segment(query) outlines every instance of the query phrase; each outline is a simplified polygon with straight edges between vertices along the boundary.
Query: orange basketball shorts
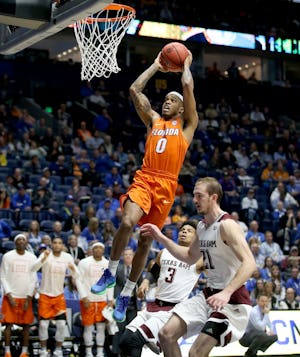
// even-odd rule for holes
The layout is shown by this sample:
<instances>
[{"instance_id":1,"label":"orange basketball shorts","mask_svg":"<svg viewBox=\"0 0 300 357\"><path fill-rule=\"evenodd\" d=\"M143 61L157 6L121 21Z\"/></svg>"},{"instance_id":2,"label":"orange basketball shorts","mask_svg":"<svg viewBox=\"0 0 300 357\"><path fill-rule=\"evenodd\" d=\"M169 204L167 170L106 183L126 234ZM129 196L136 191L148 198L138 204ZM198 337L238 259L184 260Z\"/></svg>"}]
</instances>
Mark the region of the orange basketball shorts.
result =
<instances>
[{"instance_id":1,"label":"orange basketball shorts","mask_svg":"<svg viewBox=\"0 0 300 357\"><path fill-rule=\"evenodd\" d=\"M16 302L16 306L14 307L11 306L7 297L8 296L4 296L3 298L2 307L3 318L1 321L4 323L23 325L31 324L34 320L34 316L32 306L32 301L29 302L28 308L24 311L24 305L27 299L21 298L14 298L15 302Z\"/></svg>"},{"instance_id":2,"label":"orange basketball shorts","mask_svg":"<svg viewBox=\"0 0 300 357\"><path fill-rule=\"evenodd\" d=\"M63 294L53 297L44 294L40 294L39 300L38 303L38 314L40 318L45 319L51 319L66 312L66 303L65 299L64 294Z\"/></svg>"},{"instance_id":3,"label":"orange basketball shorts","mask_svg":"<svg viewBox=\"0 0 300 357\"><path fill-rule=\"evenodd\" d=\"M96 323L105 321L105 319L102 314L102 310L107 306L107 302L103 301L99 302L90 302L90 306L86 309L84 306L82 301L80 301L80 308L82 320L82 325L85 326L93 325Z\"/></svg>"},{"instance_id":4,"label":"orange basketball shorts","mask_svg":"<svg viewBox=\"0 0 300 357\"><path fill-rule=\"evenodd\" d=\"M156 224L160 229L163 227L165 221L169 214L173 204L178 183L176 179L167 176L160 172L144 170L145 171L138 170L135 176L133 184L129 188L126 194L122 195L120 198L120 202L122 207L128 197L140 207L143 211L144 215L137 224L141 225L148 223Z\"/></svg>"}]
</instances>

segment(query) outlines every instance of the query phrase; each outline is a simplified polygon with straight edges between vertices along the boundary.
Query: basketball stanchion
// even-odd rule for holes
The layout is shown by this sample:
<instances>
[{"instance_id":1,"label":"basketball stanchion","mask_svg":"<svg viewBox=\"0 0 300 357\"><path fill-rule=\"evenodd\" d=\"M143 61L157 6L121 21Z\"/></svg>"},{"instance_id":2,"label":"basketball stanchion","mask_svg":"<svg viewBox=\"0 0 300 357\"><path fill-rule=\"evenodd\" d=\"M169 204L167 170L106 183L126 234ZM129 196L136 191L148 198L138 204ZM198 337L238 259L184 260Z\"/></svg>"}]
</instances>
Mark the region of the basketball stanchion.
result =
<instances>
[{"instance_id":1,"label":"basketball stanchion","mask_svg":"<svg viewBox=\"0 0 300 357\"><path fill-rule=\"evenodd\" d=\"M75 22L73 26L75 35L80 51L82 64L81 75L82 80L90 80L95 77L103 77L107 78L113 73L117 73L121 70L118 65L117 60L117 53L118 47L130 24L135 17L136 12L131 6L113 3L107 6L92 16Z\"/></svg>"}]
</instances>

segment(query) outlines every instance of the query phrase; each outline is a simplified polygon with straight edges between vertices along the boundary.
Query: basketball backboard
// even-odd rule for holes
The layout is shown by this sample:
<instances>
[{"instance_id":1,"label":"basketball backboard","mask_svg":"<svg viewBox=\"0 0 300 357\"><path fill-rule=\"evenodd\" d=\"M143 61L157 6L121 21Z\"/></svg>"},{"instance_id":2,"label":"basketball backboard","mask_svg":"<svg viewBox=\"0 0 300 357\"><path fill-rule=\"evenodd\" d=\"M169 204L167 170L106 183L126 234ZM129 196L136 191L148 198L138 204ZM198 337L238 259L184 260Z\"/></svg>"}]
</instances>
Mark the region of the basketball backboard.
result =
<instances>
[{"instance_id":1,"label":"basketball backboard","mask_svg":"<svg viewBox=\"0 0 300 357\"><path fill-rule=\"evenodd\" d=\"M28 28L28 22L19 19L13 24L8 25L6 24L0 24L0 54L7 55L12 55L60 31L79 20L83 19L92 15L112 2L111 0L69 0L62 5L58 7L53 6L52 8L50 21L42 24L36 29Z\"/></svg>"}]
</instances>

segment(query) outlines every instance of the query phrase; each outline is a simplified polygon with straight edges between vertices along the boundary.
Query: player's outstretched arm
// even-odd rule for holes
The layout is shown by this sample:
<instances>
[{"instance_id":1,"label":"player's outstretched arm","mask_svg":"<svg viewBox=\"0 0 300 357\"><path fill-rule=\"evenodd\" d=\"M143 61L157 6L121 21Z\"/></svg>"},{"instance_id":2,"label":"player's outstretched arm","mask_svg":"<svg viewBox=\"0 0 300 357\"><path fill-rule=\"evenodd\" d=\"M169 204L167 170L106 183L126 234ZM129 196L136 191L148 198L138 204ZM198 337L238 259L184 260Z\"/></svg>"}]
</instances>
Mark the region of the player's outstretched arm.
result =
<instances>
[{"instance_id":1,"label":"player's outstretched arm","mask_svg":"<svg viewBox=\"0 0 300 357\"><path fill-rule=\"evenodd\" d=\"M130 95L132 99L136 110L141 119L147 127L151 125L153 120L159 117L159 114L152 109L150 102L146 95L142 93L147 83L154 75L158 71L163 71L163 68L159 61L160 53L152 64L134 81L130 87L129 92L130 90Z\"/></svg>"},{"instance_id":2,"label":"player's outstretched arm","mask_svg":"<svg viewBox=\"0 0 300 357\"><path fill-rule=\"evenodd\" d=\"M157 241L163 244L168 251L178 259L191 265L197 262L201 256L200 250L196 248L196 235L194 240L189 247L184 247L179 245L175 243L163 234L157 226L149 223L142 225L140 233L146 236L148 236Z\"/></svg>"},{"instance_id":3,"label":"player's outstretched arm","mask_svg":"<svg viewBox=\"0 0 300 357\"><path fill-rule=\"evenodd\" d=\"M181 79L183 90L184 110L183 117L185 122L185 126L184 133L188 141L191 142L193 138L194 133L198 125L198 115L196 105L196 101L194 95L194 82L190 68L192 61L192 55L189 50L189 56L185 60Z\"/></svg>"}]
</instances>

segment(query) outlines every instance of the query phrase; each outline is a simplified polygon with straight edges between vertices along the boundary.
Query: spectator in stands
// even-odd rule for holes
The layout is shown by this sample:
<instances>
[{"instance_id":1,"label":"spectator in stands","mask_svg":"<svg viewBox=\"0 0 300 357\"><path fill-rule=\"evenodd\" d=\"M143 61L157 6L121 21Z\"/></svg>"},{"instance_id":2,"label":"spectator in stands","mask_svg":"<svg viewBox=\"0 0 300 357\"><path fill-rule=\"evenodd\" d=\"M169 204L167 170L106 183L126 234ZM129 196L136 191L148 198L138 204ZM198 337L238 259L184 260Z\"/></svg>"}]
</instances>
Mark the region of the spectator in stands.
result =
<instances>
[{"instance_id":1,"label":"spectator in stands","mask_svg":"<svg viewBox=\"0 0 300 357\"><path fill-rule=\"evenodd\" d=\"M5 183L3 184L10 198L12 198L13 194L14 194L18 191L16 187L14 185L14 180L12 175L7 175L6 178Z\"/></svg>"},{"instance_id":2,"label":"spectator in stands","mask_svg":"<svg viewBox=\"0 0 300 357\"><path fill-rule=\"evenodd\" d=\"M88 97L88 101L94 105L92 108L93 110L97 110L98 109L97 106L99 106L99 110L101 108L107 108L108 104L105 99L102 95L100 90L98 89L97 89Z\"/></svg>"},{"instance_id":3,"label":"spectator in stands","mask_svg":"<svg viewBox=\"0 0 300 357\"><path fill-rule=\"evenodd\" d=\"M275 263L280 265L282 261L285 257L281 249L279 244L273 241L273 233L270 231L265 231L265 241L261 244L260 249L261 254L266 258L267 257L271 257L274 262Z\"/></svg>"},{"instance_id":4,"label":"spectator in stands","mask_svg":"<svg viewBox=\"0 0 300 357\"><path fill-rule=\"evenodd\" d=\"M6 191L5 185L1 185L0 188L0 209L9 209L10 207L11 201L10 194L9 196L7 189Z\"/></svg>"},{"instance_id":5,"label":"spectator in stands","mask_svg":"<svg viewBox=\"0 0 300 357\"><path fill-rule=\"evenodd\" d=\"M122 186L123 186L123 182L121 174L119 172L118 168L115 166L114 165L111 169L110 173L107 173L104 178L104 182L106 187L112 187L114 184L116 182Z\"/></svg>"},{"instance_id":6,"label":"spectator in stands","mask_svg":"<svg viewBox=\"0 0 300 357\"><path fill-rule=\"evenodd\" d=\"M64 227L63 227L66 232L70 231L74 225L75 224L79 224L81 228L81 230L85 228L87 224L87 223L83 216L82 218L81 210L80 206L75 204L72 208L71 216L70 216L66 219L64 223Z\"/></svg>"},{"instance_id":7,"label":"spectator in stands","mask_svg":"<svg viewBox=\"0 0 300 357\"><path fill-rule=\"evenodd\" d=\"M31 203L32 207L32 210L37 211L45 210L49 211L49 210L53 211L54 210L50 209L50 205L51 194L47 188L42 186L38 186L33 189L32 194L32 199Z\"/></svg>"},{"instance_id":8,"label":"spectator in stands","mask_svg":"<svg viewBox=\"0 0 300 357\"><path fill-rule=\"evenodd\" d=\"M82 172L81 185L86 186L88 186L91 191L94 187L98 187L103 183L102 176L101 172L97 171L96 168L96 164L95 160L90 160L88 169L84 169Z\"/></svg>"},{"instance_id":9,"label":"spectator in stands","mask_svg":"<svg viewBox=\"0 0 300 357\"><path fill-rule=\"evenodd\" d=\"M97 217L92 217L89 221L88 225L82 230L81 235L83 237L85 237L88 243L92 241L98 241L103 242L103 239L100 230L100 223Z\"/></svg>"},{"instance_id":10,"label":"spectator in stands","mask_svg":"<svg viewBox=\"0 0 300 357\"><path fill-rule=\"evenodd\" d=\"M4 219L0 219L0 248L2 244L2 242L10 240L12 231L13 231L11 225Z\"/></svg>"},{"instance_id":11,"label":"spectator in stands","mask_svg":"<svg viewBox=\"0 0 300 357\"><path fill-rule=\"evenodd\" d=\"M279 309L284 310L298 310L300 306L299 303L300 302L296 300L296 295L295 290L291 287L290 287L286 289L285 297L283 300L279 302Z\"/></svg>"},{"instance_id":12,"label":"spectator in stands","mask_svg":"<svg viewBox=\"0 0 300 357\"><path fill-rule=\"evenodd\" d=\"M114 226L112 221L110 220L104 221L103 228L101 233L103 238L104 246L105 244L105 252L104 252L106 257L109 257L113 239L117 229Z\"/></svg>"},{"instance_id":13,"label":"spectator in stands","mask_svg":"<svg viewBox=\"0 0 300 357\"><path fill-rule=\"evenodd\" d=\"M63 155L59 155L57 161L52 163L49 165L49 169L52 175L56 175L61 177L61 182L64 183L64 177L69 176L70 174L70 170L66 162L65 156Z\"/></svg>"},{"instance_id":14,"label":"spectator in stands","mask_svg":"<svg viewBox=\"0 0 300 357\"><path fill-rule=\"evenodd\" d=\"M10 350L12 328L13 324L22 325L22 351L19 357L28 357L29 353L28 349L29 345L29 332L30 324L34 322L34 317L32 305L32 301L37 281L37 274L30 269L37 259L34 255L25 250L27 242L26 236L22 234L18 234L14 239L15 245L15 249L4 254L1 264L1 284L3 289L2 314L2 323L5 325L4 338L5 347L4 356L9 357L13 356Z\"/></svg>"},{"instance_id":15,"label":"spectator in stands","mask_svg":"<svg viewBox=\"0 0 300 357\"><path fill-rule=\"evenodd\" d=\"M105 201L107 198L111 200L111 209L114 211L118 208L120 207L120 203L118 199L113 198L113 192L112 187L107 187L105 190L105 197L99 203L97 207L97 209L102 208L104 208Z\"/></svg>"},{"instance_id":16,"label":"spectator in stands","mask_svg":"<svg viewBox=\"0 0 300 357\"><path fill-rule=\"evenodd\" d=\"M261 274L260 272L261 270L258 266L255 271L253 273L250 279L248 279L245 285L245 286L249 293L251 293L253 292L257 285L257 281L260 279L262 280ZM254 300L253 302L255 302Z\"/></svg>"},{"instance_id":17,"label":"spectator in stands","mask_svg":"<svg viewBox=\"0 0 300 357\"><path fill-rule=\"evenodd\" d=\"M278 225L277 238L279 239L279 243L282 248L284 252L288 252L290 250L290 246L294 243L294 238L296 234L297 230L297 226L296 217L295 213L292 207L287 207L285 214L280 217Z\"/></svg>"},{"instance_id":18,"label":"spectator in stands","mask_svg":"<svg viewBox=\"0 0 300 357\"><path fill-rule=\"evenodd\" d=\"M272 211L272 220L273 218L275 225L276 223L276 227L278 226L280 218L286 213L286 208L285 210L284 205L282 201L279 201L278 200L276 209Z\"/></svg>"},{"instance_id":19,"label":"spectator in stands","mask_svg":"<svg viewBox=\"0 0 300 357\"><path fill-rule=\"evenodd\" d=\"M282 182L287 183L289 178L289 174L284 164L283 165L283 161L279 159L277 162L277 166L274 172L274 179L279 182Z\"/></svg>"},{"instance_id":20,"label":"spectator in stands","mask_svg":"<svg viewBox=\"0 0 300 357\"><path fill-rule=\"evenodd\" d=\"M255 304L257 299L261 294L265 294L265 283L263 279L259 278L258 280L257 278L256 286L250 293L250 298L253 304L254 306Z\"/></svg>"},{"instance_id":21,"label":"spectator in stands","mask_svg":"<svg viewBox=\"0 0 300 357\"><path fill-rule=\"evenodd\" d=\"M101 144L98 149L94 150L93 155L94 159L96 162L96 170L101 173L108 173L113 165L113 163L105 148L104 144Z\"/></svg>"},{"instance_id":22,"label":"spectator in stands","mask_svg":"<svg viewBox=\"0 0 300 357\"><path fill-rule=\"evenodd\" d=\"M265 241L265 238L264 233L259 230L259 225L258 221L254 220L252 221L251 221L249 225L249 229L245 237L248 242L251 239L249 238L255 237L258 241L260 244Z\"/></svg>"},{"instance_id":23,"label":"spectator in stands","mask_svg":"<svg viewBox=\"0 0 300 357\"><path fill-rule=\"evenodd\" d=\"M263 183L263 187L266 188L267 192L268 192L274 188L274 187L277 183L274 176L274 168L273 161L269 161L266 166L262 171L260 178Z\"/></svg>"},{"instance_id":24,"label":"spectator in stands","mask_svg":"<svg viewBox=\"0 0 300 357\"><path fill-rule=\"evenodd\" d=\"M112 221L115 228L118 229L121 223L122 219L123 212L121 208L119 206L115 211L115 216L110 220Z\"/></svg>"},{"instance_id":25,"label":"spectator in stands","mask_svg":"<svg viewBox=\"0 0 300 357\"><path fill-rule=\"evenodd\" d=\"M51 178L51 172L49 167L45 167L42 172L42 176L39 182L40 187L41 186L45 186L49 191L51 193L55 192L57 189L57 185L55 181Z\"/></svg>"},{"instance_id":26,"label":"spectator in stands","mask_svg":"<svg viewBox=\"0 0 300 357\"><path fill-rule=\"evenodd\" d=\"M185 214L184 213L182 208L180 204L175 204L175 206L173 208L173 214L171 216L171 222L175 224L181 225L181 223L185 222L188 218L189 217Z\"/></svg>"},{"instance_id":27,"label":"spectator in stands","mask_svg":"<svg viewBox=\"0 0 300 357\"><path fill-rule=\"evenodd\" d=\"M104 206L103 208L99 208L96 212L96 216L99 221L102 222L113 219L113 218L115 215L115 211L111 208L111 204L112 202L110 198L106 198L104 202Z\"/></svg>"},{"instance_id":28,"label":"spectator in stands","mask_svg":"<svg viewBox=\"0 0 300 357\"><path fill-rule=\"evenodd\" d=\"M291 272L293 268L300 268L300 263L299 250L297 246L292 246L285 260L284 259L282 263L283 277L286 282L291 276Z\"/></svg>"},{"instance_id":29,"label":"spectator in stands","mask_svg":"<svg viewBox=\"0 0 300 357\"><path fill-rule=\"evenodd\" d=\"M53 239L57 237L61 237L61 233L63 230L63 226L62 222L58 221L54 221L52 227L52 232L50 233L50 237Z\"/></svg>"},{"instance_id":30,"label":"spectator in stands","mask_svg":"<svg viewBox=\"0 0 300 357\"><path fill-rule=\"evenodd\" d=\"M65 221L70 217L72 216L72 213L74 205L75 205L74 198L73 196L68 194L65 198L65 201L63 207L62 206L61 211L59 214L60 218L64 221Z\"/></svg>"},{"instance_id":31,"label":"spectator in stands","mask_svg":"<svg viewBox=\"0 0 300 357\"><path fill-rule=\"evenodd\" d=\"M287 159L286 153L285 153L283 145L279 145L273 154L273 159L275 164L276 162L276 165L278 161L281 161L282 163L286 163Z\"/></svg>"},{"instance_id":32,"label":"spectator in stands","mask_svg":"<svg viewBox=\"0 0 300 357\"><path fill-rule=\"evenodd\" d=\"M272 192L270 196L270 203L273 209L276 209L277 203L278 201L282 201L284 205L285 208L289 207L296 208L300 205L299 204L291 194L287 192L286 188L286 184L283 182L278 182L277 186Z\"/></svg>"},{"instance_id":33,"label":"spectator in stands","mask_svg":"<svg viewBox=\"0 0 300 357\"><path fill-rule=\"evenodd\" d=\"M296 298L299 302L300 298L300 283L299 272L299 268L297 267L293 267L291 270L291 276L290 278L286 280L286 285L285 283L286 289L291 288L292 288L295 290L296 296Z\"/></svg>"},{"instance_id":34,"label":"spectator in stands","mask_svg":"<svg viewBox=\"0 0 300 357\"><path fill-rule=\"evenodd\" d=\"M81 121L80 124L80 128L77 129L77 134L80 139L82 143L85 143L87 139L91 138L92 136L92 135L91 131L87 129L87 123L85 121Z\"/></svg>"},{"instance_id":35,"label":"spectator in stands","mask_svg":"<svg viewBox=\"0 0 300 357\"><path fill-rule=\"evenodd\" d=\"M80 183L80 181L78 178L74 178L72 181L72 185L70 189L68 191L68 195L73 197L74 202L80 205L81 205L84 203L89 201L91 197L91 193L88 187L84 186L83 187Z\"/></svg>"},{"instance_id":36,"label":"spectator in stands","mask_svg":"<svg viewBox=\"0 0 300 357\"><path fill-rule=\"evenodd\" d=\"M256 264L257 267L262 268L263 268L264 262L264 256L261 254L260 249L260 245L257 241L254 241L250 242L249 246L255 260Z\"/></svg>"},{"instance_id":37,"label":"spectator in stands","mask_svg":"<svg viewBox=\"0 0 300 357\"><path fill-rule=\"evenodd\" d=\"M40 225L38 220L32 220L29 226L27 239L29 243L36 252L37 250L37 249L41 243L43 234L40 229Z\"/></svg>"},{"instance_id":38,"label":"spectator in stands","mask_svg":"<svg viewBox=\"0 0 300 357\"><path fill-rule=\"evenodd\" d=\"M26 173L29 174L39 174L41 171L41 165L39 157L36 155L32 155L29 160L25 161L23 167L24 168Z\"/></svg>"},{"instance_id":39,"label":"spectator in stands","mask_svg":"<svg viewBox=\"0 0 300 357\"><path fill-rule=\"evenodd\" d=\"M18 190L19 186L24 186L26 189L28 185L28 180L24 174L22 169L18 167L14 169L13 176L13 184Z\"/></svg>"},{"instance_id":40,"label":"spectator in stands","mask_svg":"<svg viewBox=\"0 0 300 357\"><path fill-rule=\"evenodd\" d=\"M12 196L11 203L11 209L14 210L16 217L18 217L18 213L22 210L31 210L32 206L31 199L30 195L27 193L25 188L21 183L18 188L18 191Z\"/></svg>"},{"instance_id":41,"label":"spectator in stands","mask_svg":"<svg viewBox=\"0 0 300 357\"><path fill-rule=\"evenodd\" d=\"M96 332L95 336L97 348L97 357L104 357L104 349L106 321L102 313L104 308L113 306L113 289L108 289L106 293L101 295L95 295L90 292L91 287L97 280L97 276L102 275L101 274L108 265L108 260L103 256L104 252L104 244L96 241L92 246L92 255L81 260L78 265L80 276L76 281L77 288L80 295L80 307L82 319L82 324L84 328L83 337L85 348L85 357L93 357L92 349L93 345L94 328L96 325Z\"/></svg>"},{"instance_id":42,"label":"spectator in stands","mask_svg":"<svg viewBox=\"0 0 300 357\"><path fill-rule=\"evenodd\" d=\"M75 279L78 277L78 273L72 257L69 253L64 252L64 247L62 239L57 237L52 240L52 251L46 250L40 255L37 261L32 268L33 271L37 271L42 267L42 277L40 289L40 294L38 307L39 323L39 336L41 347L40 356L45 357L48 355L47 349L48 333L49 323L51 319L55 320L56 331L55 335L56 347L53 355L56 357L63 357L62 345L64 341L65 334L66 314L66 302L64 296L64 286L67 270L71 272L72 277Z\"/></svg>"},{"instance_id":43,"label":"spectator in stands","mask_svg":"<svg viewBox=\"0 0 300 357\"><path fill-rule=\"evenodd\" d=\"M300 200L300 182L297 183L296 178L295 176L291 175L290 174L287 185L286 186L287 192L291 194L297 201L299 204Z\"/></svg>"},{"instance_id":44,"label":"spectator in stands","mask_svg":"<svg viewBox=\"0 0 300 357\"><path fill-rule=\"evenodd\" d=\"M72 228L71 233L72 234L77 238L78 243L78 247L81 247L85 254L87 253L88 249L88 245L89 245L86 237L81 236L82 230L79 224L74 224Z\"/></svg>"},{"instance_id":45,"label":"spectator in stands","mask_svg":"<svg viewBox=\"0 0 300 357\"><path fill-rule=\"evenodd\" d=\"M247 192L247 195L243 197L241 203L242 215L244 219L248 224L252 221L255 220L259 220L259 208L257 199L255 197L255 192L254 188L249 188Z\"/></svg>"},{"instance_id":46,"label":"spectator in stands","mask_svg":"<svg viewBox=\"0 0 300 357\"><path fill-rule=\"evenodd\" d=\"M274 263L273 259L269 256L263 256L264 262L263 266L261 270L261 276L264 281L267 281L272 279L272 275L271 270Z\"/></svg>"},{"instance_id":47,"label":"spectator in stands","mask_svg":"<svg viewBox=\"0 0 300 357\"><path fill-rule=\"evenodd\" d=\"M45 155L45 159L48 161L53 163L57 161L59 156L62 155L64 155L64 152L61 143L61 139L55 138L50 149L47 151L47 155Z\"/></svg>"},{"instance_id":48,"label":"spectator in stands","mask_svg":"<svg viewBox=\"0 0 300 357\"><path fill-rule=\"evenodd\" d=\"M100 113L94 118L93 123L93 127L94 131L97 131L101 133L102 135L102 137L105 133L109 133L113 122L112 118L109 113L107 109L107 108L104 107L98 111Z\"/></svg>"},{"instance_id":49,"label":"spectator in stands","mask_svg":"<svg viewBox=\"0 0 300 357\"><path fill-rule=\"evenodd\" d=\"M280 265L276 264L273 264L271 268L271 279L275 285L280 285L281 287L281 294L285 295L285 280L283 279L283 275L280 269Z\"/></svg>"},{"instance_id":50,"label":"spectator in stands","mask_svg":"<svg viewBox=\"0 0 300 357\"><path fill-rule=\"evenodd\" d=\"M88 203L85 209L83 217L85 221L85 226L87 225L89 221L92 217L96 217L96 209L94 205L90 203Z\"/></svg>"},{"instance_id":51,"label":"spectator in stands","mask_svg":"<svg viewBox=\"0 0 300 357\"><path fill-rule=\"evenodd\" d=\"M67 251L73 258L76 265L78 265L80 260L85 258L86 256L84 251L78 244L78 239L76 235L74 234L70 234L68 237L67 247Z\"/></svg>"},{"instance_id":52,"label":"spectator in stands","mask_svg":"<svg viewBox=\"0 0 300 357\"><path fill-rule=\"evenodd\" d=\"M87 139L85 143L85 145L88 150L92 150L97 149L100 145L104 143L104 140L102 136L101 137L101 133L99 130L95 130L92 137Z\"/></svg>"},{"instance_id":53,"label":"spectator in stands","mask_svg":"<svg viewBox=\"0 0 300 357\"><path fill-rule=\"evenodd\" d=\"M246 223L240 220L239 213L236 211L232 211L231 213L231 217L235 222L239 224L245 234L245 236L248 231L248 227Z\"/></svg>"}]
</instances>

